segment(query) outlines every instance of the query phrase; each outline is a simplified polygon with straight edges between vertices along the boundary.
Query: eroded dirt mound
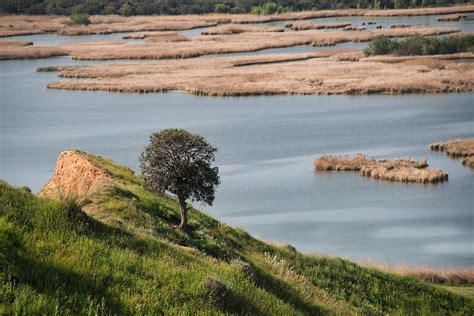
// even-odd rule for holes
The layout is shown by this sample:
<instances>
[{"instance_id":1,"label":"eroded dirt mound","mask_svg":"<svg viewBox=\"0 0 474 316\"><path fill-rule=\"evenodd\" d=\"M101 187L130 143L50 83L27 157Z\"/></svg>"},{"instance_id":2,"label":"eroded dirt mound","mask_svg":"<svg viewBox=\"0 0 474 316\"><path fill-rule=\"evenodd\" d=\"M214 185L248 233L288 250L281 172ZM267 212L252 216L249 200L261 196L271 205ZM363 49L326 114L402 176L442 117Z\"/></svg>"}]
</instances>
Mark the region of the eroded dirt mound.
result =
<instances>
[{"instance_id":1,"label":"eroded dirt mound","mask_svg":"<svg viewBox=\"0 0 474 316\"><path fill-rule=\"evenodd\" d=\"M55 198L72 198L80 200L87 199L96 193L101 192L109 187L112 183L112 178L106 171L88 160L86 154L80 152L76 150L67 150L60 154L57 161L54 175L44 187L38 195L41 196Z\"/></svg>"}]
</instances>

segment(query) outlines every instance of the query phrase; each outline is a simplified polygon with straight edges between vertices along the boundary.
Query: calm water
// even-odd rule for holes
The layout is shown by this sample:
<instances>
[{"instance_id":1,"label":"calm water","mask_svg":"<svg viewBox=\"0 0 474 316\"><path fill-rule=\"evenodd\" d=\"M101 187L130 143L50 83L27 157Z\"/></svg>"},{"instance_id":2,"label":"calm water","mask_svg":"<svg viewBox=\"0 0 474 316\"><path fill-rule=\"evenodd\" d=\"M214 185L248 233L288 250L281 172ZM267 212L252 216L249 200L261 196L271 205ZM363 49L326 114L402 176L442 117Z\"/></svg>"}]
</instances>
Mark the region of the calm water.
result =
<instances>
[{"instance_id":1,"label":"calm water","mask_svg":"<svg viewBox=\"0 0 474 316\"><path fill-rule=\"evenodd\" d=\"M26 185L37 192L53 173L56 156L64 149L73 147L106 156L137 169L137 159L151 132L170 127L178 127L202 134L219 149L216 163L220 166L222 180L214 207L206 209L210 214L231 225L242 226L256 236L266 239L285 241L306 252L324 252L357 259L370 258L374 260L401 263L441 265L474 265L473 206L474 173L456 161L428 150L427 145L434 141L474 136L474 100L472 94L390 96L287 96L228 98L197 97L179 93L155 94L148 95L46 90L47 82L58 80L55 73L35 73L38 66L88 64L63 57L42 60L24 61L0 61L0 177L18 186ZM314 173L312 163L314 158L323 154L350 154L358 152L383 157L409 156L418 159L427 158L431 166L441 168L449 173L449 183L434 185L388 183L360 177L357 173Z\"/></svg>"}]
</instances>

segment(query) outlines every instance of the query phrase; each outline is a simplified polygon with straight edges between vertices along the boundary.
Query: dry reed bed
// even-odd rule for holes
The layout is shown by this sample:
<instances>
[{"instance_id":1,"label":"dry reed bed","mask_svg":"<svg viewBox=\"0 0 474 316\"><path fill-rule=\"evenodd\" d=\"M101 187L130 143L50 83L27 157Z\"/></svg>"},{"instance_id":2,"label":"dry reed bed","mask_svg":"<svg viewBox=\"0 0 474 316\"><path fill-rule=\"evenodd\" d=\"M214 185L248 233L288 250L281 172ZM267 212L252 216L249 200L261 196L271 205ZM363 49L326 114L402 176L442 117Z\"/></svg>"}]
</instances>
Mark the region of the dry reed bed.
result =
<instances>
[{"instance_id":1,"label":"dry reed bed","mask_svg":"<svg viewBox=\"0 0 474 316\"><path fill-rule=\"evenodd\" d=\"M351 59L358 59L363 56L363 52L357 49L342 49L338 50L334 49L335 50L323 50L306 53L284 54L276 54L262 55L251 57L239 58L231 59L231 64L235 67L251 66L256 65L273 64L289 62L302 61L317 58L326 58L331 57L340 60L347 56L351 56Z\"/></svg>"},{"instance_id":2,"label":"dry reed bed","mask_svg":"<svg viewBox=\"0 0 474 316\"><path fill-rule=\"evenodd\" d=\"M465 158L462 160L462 164L471 168L474 169L474 138L469 138L467 139L460 139L452 140L445 142L440 142L434 143L429 146L431 150L445 152L449 156L453 158Z\"/></svg>"},{"instance_id":3,"label":"dry reed bed","mask_svg":"<svg viewBox=\"0 0 474 316\"><path fill-rule=\"evenodd\" d=\"M230 24L214 27L209 28L201 32L201 35L228 35L244 33L251 32L284 32L284 29L276 27L259 27L237 24Z\"/></svg>"},{"instance_id":4,"label":"dry reed bed","mask_svg":"<svg viewBox=\"0 0 474 316\"><path fill-rule=\"evenodd\" d=\"M359 61L365 62L366 61L385 63L402 63L418 65L426 65L432 68L444 69L446 63L442 62L446 60L469 59L474 59L474 52L464 52L462 53L458 53L443 55L409 56L402 56L384 55L365 57L359 59Z\"/></svg>"},{"instance_id":5,"label":"dry reed bed","mask_svg":"<svg viewBox=\"0 0 474 316\"><path fill-rule=\"evenodd\" d=\"M463 15L457 14L455 15L450 15L438 17L437 20L439 22L443 22L458 21L466 17Z\"/></svg>"},{"instance_id":6,"label":"dry reed bed","mask_svg":"<svg viewBox=\"0 0 474 316\"><path fill-rule=\"evenodd\" d=\"M84 80L65 80L49 84L49 88L77 90L95 90L143 93L176 90L199 95L226 96L260 95L267 94L361 94L384 93L392 94L420 92L434 93L474 91L474 64L464 64L438 59L433 63L425 59L395 63L380 63L367 58L362 61L350 61L360 59L361 51L342 50L326 51L322 53L295 54L272 56L256 56L227 58L223 57L201 58L174 60L162 60L142 63L93 65L78 67L69 67L58 74L65 78L83 78Z\"/></svg>"},{"instance_id":7,"label":"dry reed bed","mask_svg":"<svg viewBox=\"0 0 474 316\"><path fill-rule=\"evenodd\" d=\"M291 23L284 26L294 31L298 31L314 29L325 29L342 28L346 27L351 26L351 23L345 22L320 23L316 23L306 21L304 22Z\"/></svg>"},{"instance_id":8,"label":"dry reed bed","mask_svg":"<svg viewBox=\"0 0 474 316\"><path fill-rule=\"evenodd\" d=\"M393 160L376 160L359 154L352 157L342 156L323 156L313 162L316 170L323 170L327 171L331 170L342 171L359 171L362 176L370 177L376 179L391 181L405 182L432 183L442 182L448 179L448 174L439 169L427 169L428 165L426 161L416 161L405 158L400 158Z\"/></svg>"},{"instance_id":9,"label":"dry reed bed","mask_svg":"<svg viewBox=\"0 0 474 316\"><path fill-rule=\"evenodd\" d=\"M168 34L163 34L149 35L145 37L145 42L148 43L160 43L167 42L165 43L178 42L185 42L190 40L189 38L183 35L176 33L166 33Z\"/></svg>"},{"instance_id":10,"label":"dry reed bed","mask_svg":"<svg viewBox=\"0 0 474 316\"><path fill-rule=\"evenodd\" d=\"M175 31L184 30L201 27L214 26L221 23L229 23L230 19L224 15L214 15L194 15L172 16L140 16L126 17L114 15L104 16L91 16L91 25L66 25L70 17L60 16L28 16L24 15L12 16L0 16L0 37L31 34L51 33L52 32L64 35L111 34L109 33L132 32L157 31Z\"/></svg>"},{"instance_id":11,"label":"dry reed bed","mask_svg":"<svg viewBox=\"0 0 474 316\"><path fill-rule=\"evenodd\" d=\"M421 280L433 283L459 285L470 284L474 284L474 267L470 266L462 267L441 267L421 266L399 265L392 265L384 263L380 263L371 261L360 261L359 264L365 267L372 268L386 272L406 276L411 276Z\"/></svg>"},{"instance_id":12,"label":"dry reed bed","mask_svg":"<svg viewBox=\"0 0 474 316\"><path fill-rule=\"evenodd\" d=\"M19 58L38 58L37 50L48 50L53 57L63 53L66 49L73 58L85 60L137 59L161 59L198 57L203 55L246 52L256 51L265 49L289 47L303 45L326 46L349 41L359 42L372 40L376 36L384 35L390 37L412 36L417 34L425 36L447 34L459 32L458 28L445 28L418 27L407 29L387 29L370 32L351 31L343 32L329 32L317 30L310 30L295 32L249 32L231 35L218 35L193 37L188 40L180 35L174 35L175 39L164 45L159 45L151 39L144 43L111 42L77 43L66 45L24 47L15 49L8 47L0 47L0 59L13 59L17 53ZM149 34L137 34L148 39L153 36ZM157 34L155 38L162 36Z\"/></svg>"},{"instance_id":13,"label":"dry reed bed","mask_svg":"<svg viewBox=\"0 0 474 316\"><path fill-rule=\"evenodd\" d=\"M0 45L4 46L15 47L20 47L33 45L33 42L29 41L13 41L1 40L0 43Z\"/></svg>"},{"instance_id":14,"label":"dry reed bed","mask_svg":"<svg viewBox=\"0 0 474 316\"><path fill-rule=\"evenodd\" d=\"M19 46L0 46L0 60L25 59L37 59L54 57L61 56L66 56L70 54L72 50L62 47L43 47L29 46L25 47Z\"/></svg>"},{"instance_id":15,"label":"dry reed bed","mask_svg":"<svg viewBox=\"0 0 474 316\"><path fill-rule=\"evenodd\" d=\"M138 16L126 17L114 15L106 16L92 16L90 26L70 26L65 23L69 21L69 17L61 16L34 16L20 15L0 16L0 37L48 33L52 32L64 35L105 34L124 32L159 31L176 31L229 23L262 23L274 21L282 21L303 20L315 18L352 16L412 16L427 15L460 14L474 12L474 5L448 7L390 10L349 9L345 10L327 10L296 12L265 16L246 14L229 15L225 14L192 15L174 16Z\"/></svg>"}]
</instances>

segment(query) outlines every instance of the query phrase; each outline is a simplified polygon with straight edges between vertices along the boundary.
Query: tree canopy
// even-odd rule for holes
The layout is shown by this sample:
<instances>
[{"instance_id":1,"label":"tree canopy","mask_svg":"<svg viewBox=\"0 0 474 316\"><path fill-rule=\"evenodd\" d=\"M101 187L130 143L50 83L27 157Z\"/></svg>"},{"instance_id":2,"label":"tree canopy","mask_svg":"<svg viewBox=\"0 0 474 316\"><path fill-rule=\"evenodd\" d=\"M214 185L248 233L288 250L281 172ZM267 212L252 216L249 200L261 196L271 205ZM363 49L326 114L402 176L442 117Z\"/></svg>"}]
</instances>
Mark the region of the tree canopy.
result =
<instances>
[{"instance_id":1,"label":"tree canopy","mask_svg":"<svg viewBox=\"0 0 474 316\"><path fill-rule=\"evenodd\" d=\"M218 150L211 146L202 136L194 134L182 129L166 129L150 135L150 142L141 155L140 160L140 167L144 176L144 185L149 189L155 192L169 192L177 196L181 207L181 220L180 227L185 229L187 225L187 213L186 200L201 201L211 206L215 197L215 189L219 185L220 181L218 174L218 167L211 166L215 159L214 153Z\"/></svg>"}]
</instances>

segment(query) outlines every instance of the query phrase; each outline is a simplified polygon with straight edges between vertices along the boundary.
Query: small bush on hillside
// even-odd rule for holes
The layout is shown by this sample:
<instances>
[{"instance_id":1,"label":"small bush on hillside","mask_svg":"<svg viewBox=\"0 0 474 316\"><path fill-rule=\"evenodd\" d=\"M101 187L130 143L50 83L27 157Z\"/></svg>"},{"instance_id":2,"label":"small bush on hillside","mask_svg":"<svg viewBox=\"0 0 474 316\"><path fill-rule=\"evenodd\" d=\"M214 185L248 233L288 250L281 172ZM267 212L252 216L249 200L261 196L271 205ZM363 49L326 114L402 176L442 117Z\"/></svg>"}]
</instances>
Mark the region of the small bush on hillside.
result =
<instances>
[{"instance_id":1,"label":"small bush on hillside","mask_svg":"<svg viewBox=\"0 0 474 316\"><path fill-rule=\"evenodd\" d=\"M474 35L468 35L466 36L452 36L444 38L434 38L419 36L415 36L402 40L390 39L383 36L378 37L373 40L364 51L367 56L372 55L384 55L391 54L403 56L416 55L425 55L450 54L463 52L474 51Z\"/></svg>"}]
</instances>

